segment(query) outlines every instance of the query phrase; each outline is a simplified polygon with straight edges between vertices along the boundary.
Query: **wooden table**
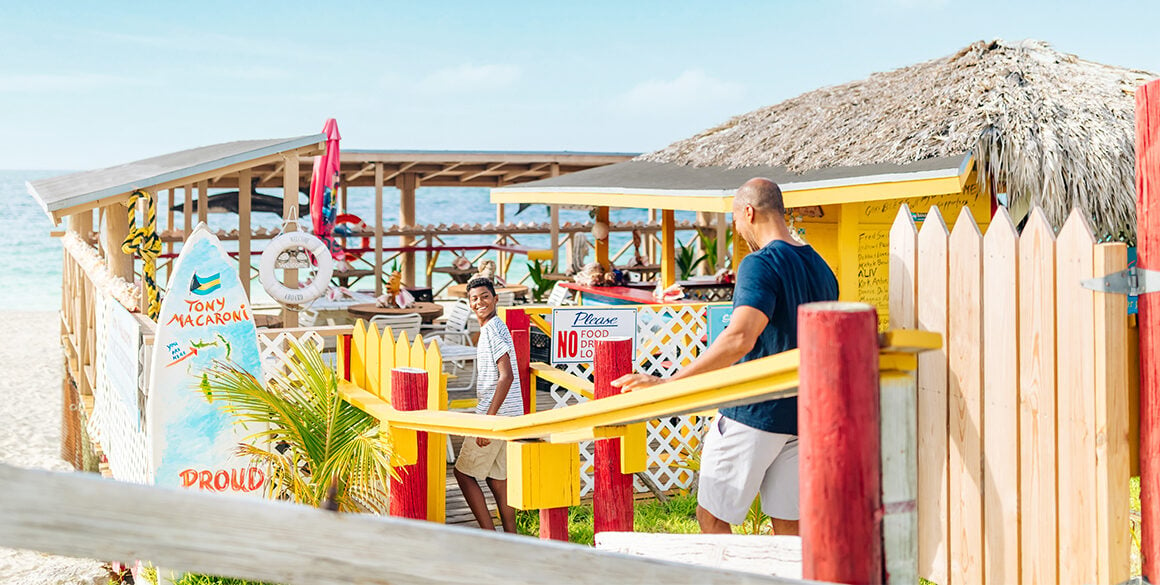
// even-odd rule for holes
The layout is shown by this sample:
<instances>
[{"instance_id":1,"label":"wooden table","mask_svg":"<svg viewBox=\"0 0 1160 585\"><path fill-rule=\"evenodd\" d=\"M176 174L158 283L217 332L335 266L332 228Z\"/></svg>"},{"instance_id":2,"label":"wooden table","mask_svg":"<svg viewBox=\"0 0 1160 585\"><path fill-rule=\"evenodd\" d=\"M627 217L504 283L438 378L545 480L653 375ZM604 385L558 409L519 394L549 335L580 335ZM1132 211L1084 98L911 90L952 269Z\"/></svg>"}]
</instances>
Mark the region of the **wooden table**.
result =
<instances>
[{"instance_id":1,"label":"wooden table","mask_svg":"<svg viewBox=\"0 0 1160 585\"><path fill-rule=\"evenodd\" d=\"M526 298L529 290L527 286L517 284L500 287L496 287L496 293L513 292L515 297ZM467 298L467 284L457 284L448 287L447 294L452 297Z\"/></svg>"},{"instance_id":2,"label":"wooden table","mask_svg":"<svg viewBox=\"0 0 1160 585\"><path fill-rule=\"evenodd\" d=\"M437 303L429 302L416 302L410 308L380 307L373 303L354 304L348 307L347 311L354 316L368 319L380 315L402 315L414 313L418 313L424 323L431 323L443 314L443 307Z\"/></svg>"}]
</instances>

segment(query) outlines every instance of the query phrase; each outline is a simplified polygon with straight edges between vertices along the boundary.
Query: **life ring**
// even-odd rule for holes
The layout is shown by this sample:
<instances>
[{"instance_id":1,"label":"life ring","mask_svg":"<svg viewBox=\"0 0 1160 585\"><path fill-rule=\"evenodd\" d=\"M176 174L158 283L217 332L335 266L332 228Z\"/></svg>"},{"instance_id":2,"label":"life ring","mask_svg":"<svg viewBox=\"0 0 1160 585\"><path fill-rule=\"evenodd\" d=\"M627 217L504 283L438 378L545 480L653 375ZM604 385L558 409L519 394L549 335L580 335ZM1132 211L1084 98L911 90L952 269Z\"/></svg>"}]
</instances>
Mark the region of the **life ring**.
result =
<instances>
[{"instance_id":1,"label":"life ring","mask_svg":"<svg viewBox=\"0 0 1160 585\"><path fill-rule=\"evenodd\" d=\"M263 252L260 259L260 280L263 287L273 299L284 305L303 305L323 295L328 288L334 269L334 260L327 245L319 238L307 232L295 231L283 233L273 239ZM292 253L300 248L305 248L315 259L317 271L310 284L302 288L291 288L279 281L275 272L277 268L310 268L309 260L301 255L296 256ZM285 266L287 262L292 263L297 262L298 266ZM282 256L283 266L277 265Z\"/></svg>"},{"instance_id":2,"label":"life ring","mask_svg":"<svg viewBox=\"0 0 1160 585\"><path fill-rule=\"evenodd\" d=\"M332 232L332 236L341 237L345 238L349 236L344 236L338 233L338 226L343 225L352 225L352 230L364 231L369 228L366 223L358 216L354 214L345 213L337 216L335 222L335 228ZM363 252L352 252L344 249L342 254L345 254L344 260L349 263L359 259L363 254ZM368 236L362 236L360 248L364 250L371 247L371 238Z\"/></svg>"}]
</instances>

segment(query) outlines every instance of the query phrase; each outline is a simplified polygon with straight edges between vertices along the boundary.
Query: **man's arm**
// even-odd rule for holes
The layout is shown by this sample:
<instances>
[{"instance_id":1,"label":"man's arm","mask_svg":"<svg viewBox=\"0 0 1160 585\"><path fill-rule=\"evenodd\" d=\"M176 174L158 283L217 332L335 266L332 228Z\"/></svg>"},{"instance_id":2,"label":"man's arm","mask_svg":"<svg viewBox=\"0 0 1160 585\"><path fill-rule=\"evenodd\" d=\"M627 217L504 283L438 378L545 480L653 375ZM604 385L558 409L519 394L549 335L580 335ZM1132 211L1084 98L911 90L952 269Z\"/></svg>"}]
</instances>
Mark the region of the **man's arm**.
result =
<instances>
[{"instance_id":1,"label":"man's arm","mask_svg":"<svg viewBox=\"0 0 1160 585\"><path fill-rule=\"evenodd\" d=\"M676 373L670 380L674 380L731 366L747 354L754 346L768 322L766 315L758 309L747 306L739 306L733 310L729 325L708 349L689 365ZM629 374L614 380L611 385L630 391L659 383L665 380L651 376L640 374Z\"/></svg>"}]
</instances>

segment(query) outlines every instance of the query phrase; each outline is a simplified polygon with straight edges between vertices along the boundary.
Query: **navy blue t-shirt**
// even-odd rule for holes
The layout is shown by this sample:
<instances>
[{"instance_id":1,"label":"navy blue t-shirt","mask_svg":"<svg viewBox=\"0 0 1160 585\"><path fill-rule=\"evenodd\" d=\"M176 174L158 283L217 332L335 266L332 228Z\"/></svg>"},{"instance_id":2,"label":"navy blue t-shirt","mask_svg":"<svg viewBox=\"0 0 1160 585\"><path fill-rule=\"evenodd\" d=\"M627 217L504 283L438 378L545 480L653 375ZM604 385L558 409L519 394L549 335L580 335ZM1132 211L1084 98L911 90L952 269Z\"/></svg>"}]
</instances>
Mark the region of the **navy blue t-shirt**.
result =
<instances>
[{"instance_id":1,"label":"navy blue t-shirt","mask_svg":"<svg viewBox=\"0 0 1160 585\"><path fill-rule=\"evenodd\" d=\"M734 308L742 306L752 307L767 315L769 321L751 351L742 358L742 363L797 348L797 305L813 302L838 300L838 284L833 272L817 252L810 246L796 246L780 240L774 240L761 249L746 256L739 266L734 292ZM797 397L720 409L722 415L752 427L774 433L797 435Z\"/></svg>"}]
</instances>

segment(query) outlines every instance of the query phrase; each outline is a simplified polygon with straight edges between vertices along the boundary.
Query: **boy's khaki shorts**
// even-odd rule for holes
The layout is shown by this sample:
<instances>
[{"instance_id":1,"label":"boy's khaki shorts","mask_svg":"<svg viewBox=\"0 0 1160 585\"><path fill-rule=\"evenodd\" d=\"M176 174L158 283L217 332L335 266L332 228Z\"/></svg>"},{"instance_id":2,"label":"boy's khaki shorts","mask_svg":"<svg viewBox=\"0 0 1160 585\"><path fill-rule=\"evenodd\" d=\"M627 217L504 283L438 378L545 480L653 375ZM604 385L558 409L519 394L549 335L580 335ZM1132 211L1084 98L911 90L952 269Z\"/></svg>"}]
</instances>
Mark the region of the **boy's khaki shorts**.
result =
<instances>
[{"instance_id":1,"label":"boy's khaki shorts","mask_svg":"<svg viewBox=\"0 0 1160 585\"><path fill-rule=\"evenodd\" d=\"M492 439L487 446L481 447L477 444L475 437L467 436L464 440L454 468L462 473L480 480L485 480L489 478L500 480L506 480L506 441Z\"/></svg>"}]
</instances>

